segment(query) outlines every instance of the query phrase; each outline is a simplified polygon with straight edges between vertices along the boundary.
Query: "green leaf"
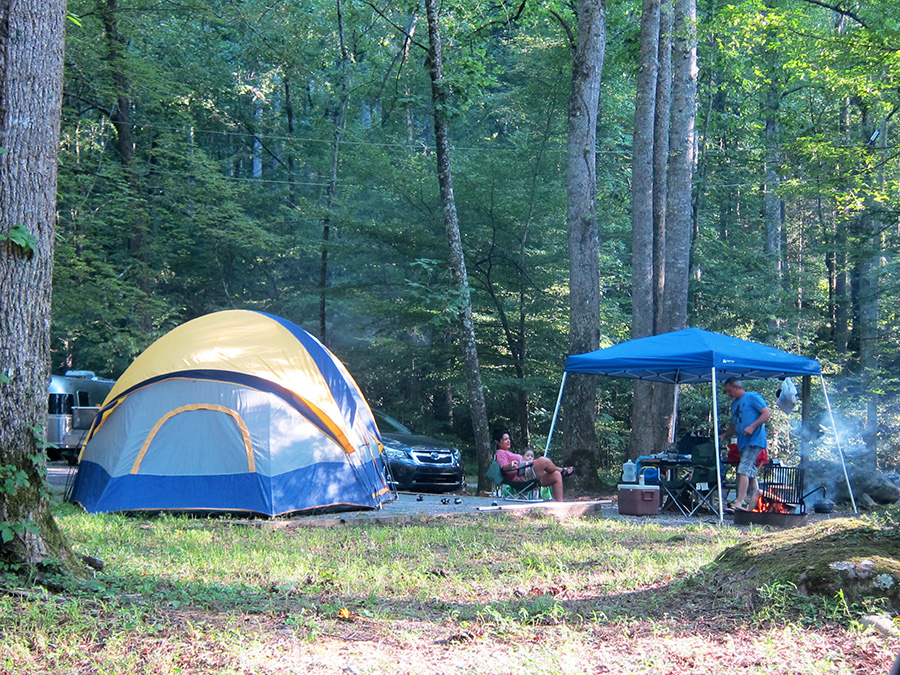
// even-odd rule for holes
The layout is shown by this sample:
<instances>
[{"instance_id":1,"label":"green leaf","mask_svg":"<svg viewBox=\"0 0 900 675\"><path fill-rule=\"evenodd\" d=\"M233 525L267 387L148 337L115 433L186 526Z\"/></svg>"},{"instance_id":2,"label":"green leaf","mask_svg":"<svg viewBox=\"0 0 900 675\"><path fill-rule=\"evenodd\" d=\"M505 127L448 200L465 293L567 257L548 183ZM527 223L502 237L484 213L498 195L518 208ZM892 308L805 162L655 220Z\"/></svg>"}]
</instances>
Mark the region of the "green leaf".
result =
<instances>
[{"instance_id":1,"label":"green leaf","mask_svg":"<svg viewBox=\"0 0 900 675\"><path fill-rule=\"evenodd\" d=\"M4 521L5 522L0 523L0 540L3 543L7 543L11 541L14 537L15 533L13 529L8 522Z\"/></svg>"},{"instance_id":2,"label":"green leaf","mask_svg":"<svg viewBox=\"0 0 900 675\"><path fill-rule=\"evenodd\" d=\"M36 252L37 248L37 240L25 227L20 224L15 224L7 234L0 234L0 240L7 240L16 244L28 253Z\"/></svg>"}]
</instances>

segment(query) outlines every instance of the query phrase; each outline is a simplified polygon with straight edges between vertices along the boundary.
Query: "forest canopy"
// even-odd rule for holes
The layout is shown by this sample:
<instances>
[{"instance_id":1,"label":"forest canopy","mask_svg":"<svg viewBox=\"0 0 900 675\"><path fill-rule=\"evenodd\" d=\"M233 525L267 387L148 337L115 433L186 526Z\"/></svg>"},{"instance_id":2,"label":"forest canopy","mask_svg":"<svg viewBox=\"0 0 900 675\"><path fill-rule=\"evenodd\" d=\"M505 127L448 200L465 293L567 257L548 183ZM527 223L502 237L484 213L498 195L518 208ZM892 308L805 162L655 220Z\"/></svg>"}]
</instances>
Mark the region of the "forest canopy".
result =
<instances>
[{"instance_id":1,"label":"forest canopy","mask_svg":"<svg viewBox=\"0 0 900 675\"><path fill-rule=\"evenodd\" d=\"M465 385L456 341L459 298L450 278L436 174L424 21L419 4L354 0L297 3L280 0L70 0L67 32L52 317L53 370L87 369L116 378L149 343L186 320L225 308L259 309L285 317L319 336L347 365L371 402L424 431L471 441ZM892 122L900 102L900 11L893 0L848 5L790 0L698 3L698 80L688 324L769 344L821 360L851 444L877 449L881 466L894 467L900 458L900 308L898 153ZM576 22L569 3L453 2L441 6L457 205L475 314L478 348L489 418L515 427L522 443L547 433L568 344L568 253L566 237L566 109L572 56L565 22ZM607 42L597 136L597 206L600 244L601 346L631 338L631 170L641 5L630 1L608 5ZM624 459L631 425L631 384L600 378L596 423L601 450L610 468ZM698 389L682 393L680 429L708 427L707 395ZM787 453L789 419L776 420L776 439ZM760 385L770 398L777 384Z\"/></svg>"}]
</instances>

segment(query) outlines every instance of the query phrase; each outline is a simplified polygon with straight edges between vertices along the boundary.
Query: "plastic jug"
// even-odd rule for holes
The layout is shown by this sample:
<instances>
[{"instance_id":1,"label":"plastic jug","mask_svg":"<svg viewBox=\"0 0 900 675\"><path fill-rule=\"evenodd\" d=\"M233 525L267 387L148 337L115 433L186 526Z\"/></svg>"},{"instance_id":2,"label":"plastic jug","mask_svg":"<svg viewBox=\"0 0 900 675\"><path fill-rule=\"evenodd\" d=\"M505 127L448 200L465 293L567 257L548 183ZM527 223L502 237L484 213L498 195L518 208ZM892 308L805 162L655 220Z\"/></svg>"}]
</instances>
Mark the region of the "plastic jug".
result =
<instances>
[{"instance_id":1,"label":"plastic jug","mask_svg":"<svg viewBox=\"0 0 900 675\"><path fill-rule=\"evenodd\" d=\"M629 459L623 466L623 474L622 483L632 483L636 482L636 465L633 461Z\"/></svg>"}]
</instances>

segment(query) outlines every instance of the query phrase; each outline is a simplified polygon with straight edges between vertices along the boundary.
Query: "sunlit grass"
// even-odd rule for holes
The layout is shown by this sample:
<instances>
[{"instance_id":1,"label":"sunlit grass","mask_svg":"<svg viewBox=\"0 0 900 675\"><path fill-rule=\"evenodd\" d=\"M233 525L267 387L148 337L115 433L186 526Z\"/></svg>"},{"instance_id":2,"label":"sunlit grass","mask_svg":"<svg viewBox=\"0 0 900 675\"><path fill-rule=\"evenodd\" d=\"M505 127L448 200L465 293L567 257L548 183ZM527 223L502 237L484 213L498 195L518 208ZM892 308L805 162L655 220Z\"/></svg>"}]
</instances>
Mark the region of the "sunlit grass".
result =
<instances>
[{"instance_id":1,"label":"sunlit grass","mask_svg":"<svg viewBox=\"0 0 900 675\"><path fill-rule=\"evenodd\" d=\"M70 514L60 520L78 550L106 560L107 569L96 581L113 592L138 594L171 603L224 611L249 605L260 611L269 611L286 596L317 599L339 596L359 602L374 595L388 602L484 604L512 601L519 597L549 594L567 599L616 595L659 585L694 572L742 535L733 529L697 525L675 531L652 524L599 519L568 522L495 518L398 527L368 526L325 528L292 527L263 521L238 525L228 521L166 516L148 519L117 515Z\"/></svg>"},{"instance_id":2,"label":"sunlit grass","mask_svg":"<svg viewBox=\"0 0 900 675\"><path fill-rule=\"evenodd\" d=\"M603 630L612 630L618 640L663 639L678 625L665 612L667 601L724 549L757 534L703 522L673 528L652 519L474 518L406 525L360 525L319 528L300 527L288 521L237 521L166 516L89 515L72 508L61 508L57 518L76 550L105 560L107 567L88 582L51 594L24 588L21 595L0 596L0 673L151 673L344 672L345 663L316 650L318 643L349 631L350 651L355 653L356 631L362 630L367 660L354 662L353 672L436 672L508 673L513 661L516 673L586 673L584 655L604 645ZM654 672L668 661L664 654L638 651L621 657L606 651L604 658L632 672ZM436 652L453 651L453 668L413 656L426 645L433 645L436 634L453 638ZM828 665L821 657L810 653L803 674ZM321 661L296 661L303 649L314 650ZM406 652L411 658L399 671L392 659Z\"/></svg>"}]
</instances>

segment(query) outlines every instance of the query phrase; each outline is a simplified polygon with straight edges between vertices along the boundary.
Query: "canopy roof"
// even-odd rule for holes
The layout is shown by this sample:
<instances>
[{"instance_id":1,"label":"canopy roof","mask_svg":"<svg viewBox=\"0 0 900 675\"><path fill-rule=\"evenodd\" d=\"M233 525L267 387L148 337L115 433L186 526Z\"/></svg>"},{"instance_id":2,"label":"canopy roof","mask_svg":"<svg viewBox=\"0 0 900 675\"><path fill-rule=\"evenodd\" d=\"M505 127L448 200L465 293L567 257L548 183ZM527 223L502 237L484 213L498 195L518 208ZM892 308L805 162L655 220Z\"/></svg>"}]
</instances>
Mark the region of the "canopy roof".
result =
<instances>
[{"instance_id":1,"label":"canopy roof","mask_svg":"<svg viewBox=\"0 0 900 675\"><path fill-rule=\"evenodd\" d=\"M799 356L765 345L694 328L632 340L588 353L568 356L565 369L566 373L585 373L671 383L712 382L712 369L716 368L716 381L721 381L733 376L749 379L773 378L822 374L818 360Z\"/></svg>"}]
</instances>

